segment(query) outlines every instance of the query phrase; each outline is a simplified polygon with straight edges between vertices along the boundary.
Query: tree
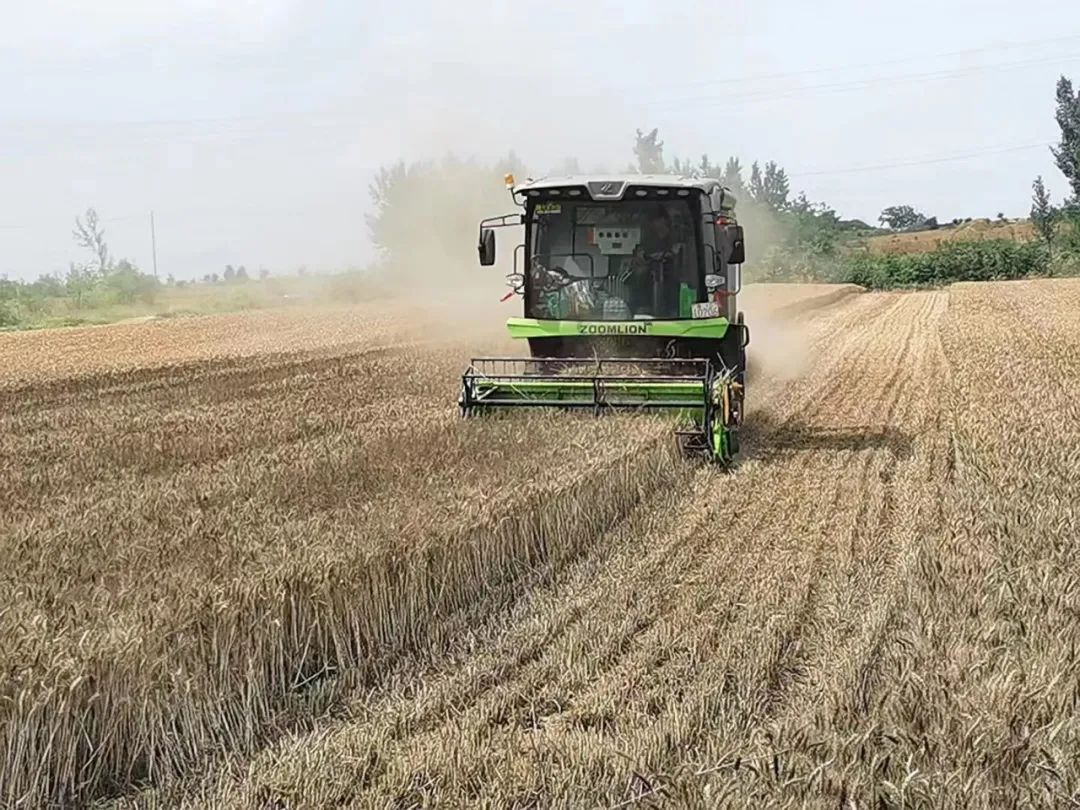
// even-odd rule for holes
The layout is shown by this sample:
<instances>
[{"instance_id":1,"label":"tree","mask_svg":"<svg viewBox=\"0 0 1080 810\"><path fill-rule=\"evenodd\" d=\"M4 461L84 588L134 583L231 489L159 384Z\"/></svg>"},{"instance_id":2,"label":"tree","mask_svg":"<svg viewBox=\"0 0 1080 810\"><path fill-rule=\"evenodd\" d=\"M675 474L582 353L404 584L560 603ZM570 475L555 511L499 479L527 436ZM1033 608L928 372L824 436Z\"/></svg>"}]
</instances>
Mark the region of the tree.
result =
<instances>
[{"instance_id":1,"label":"tree","mask_svg":"<svg viewBox=\"0 0 1080 810\"><path fill-rule=\"evenodd\" d=\"M766 165L762 183L763 191L763 202L775 211L783 211L788 205L788 197L790 193L790 184L784 169L780 168L774 161L769 161Z\"/></svg>"},{"instance_id":2,"label":"tree","mask_svg":"<svg viewBox=\"0 0 1080 810\"><path fill-rule=\"evenodd\" d=\"M249 276L248 272L245 267L245 266L242 265L236 269L235 277L236 281L249 281Z\"/></svg>"},{"instance_id":3,"label":"tree","mask_svg":"<svg viewBox=\"0 0 1080 810\"><path fill-rule=\"evenodd\" d=\"M136 301L141 301L145 303L152 303L159 289L159 281L151 275L143 274L136 266L126 259L121 259L101 283L102 287L107 290L113 299L122 303L132 303Z\"/></svg>"},{"instance_id":4,"label":"tree","mask_svg":"<svg viewBox=\"0 0 1080 810\"><path fill-rule=\"evenodd\" d=\"M742 166L738 158L730 157L725 165L721 180L724 185L729 188L737 194L741 194L744 190L744 183L742 175Z\"/></svg>"},{"instance_id":5,"label":"tree","mask_svg":"<svg viewBox=\"0 0 1080 810\"><path fill-rule=\"evenodd\" d=\"M879 223L893 230L917 230L927 222L927 218L909 205L893 206L884 209L879 217Z\"/></svg>"},{"instance_id":6,"label":"tree","mask_svg":"<svg viewBox=\"0 0 1080 810\"><path fill-rule=\"evenodd\" d=\"M528 169L515 152L511 150L506 157L496 162L493 168L496 175L501 178L507 174L511 174L518 178L523 178L528 174ZM452 159L449 159L445 162L451 164L457 162Z\"/></svg>"},{"instance_id":7,"label":"tree","mask_svg":"<svg viewBox=\"0 0 1080 810\"><path fill-rule=\"evenodd\" d=\"M636 142L634 148L634 152L637 162L637 170L643 174L661 174L665 172L666 168L663 156L664 143L658 140L658 129L654 129L646 135L640 129L636 131Z\"/></svg>"},{"instance_id":8,"label":"tree","mask_svg":"<svg viewBox=\"0 0 1080 810\"><path fill-rule=\"evenodd\" d=\"M264 267L259 268L259 280L266 280L270 275L270 271Z\"/></svg>"},{"instance_id":9,"label":"tree","mask_svg":"<svg viewBox=\"0 0 1080 810\"><path fill-rule=\"evenodd\" d=\"M225 282L232 282L236 276L236 272L232 265L226 265L224 270L223 277Z\"/></svg>"},{"instance_id":10,"label":"tree","mask_svg":"<svg viewBox=\"0 0 1080 810\"><path fill-rule=\"evenodd\" d=\"M555 176L575 176L583 174L581 166L578 160L572 157L566 157L549 173Z\"/></svg>"},{"instance_id":11,"label":"tree","mask_svg":"<svg viewBox=\"0 0 1080 810\"><path fill-rule=\"evenodd\" d=\"M92 268L87 265L70 262L68 271L65 277L65 287L67 292L74 300L77 307L81 307L87 294L93 289L96 279L96 275Z\"/></svg>"},{"instance_id":12,"label":"tree","mask_svg":"<svg viewBox=\"0 0 1080 810\"><path fill-rule=\"evenodd\" d=\"M1052 249L1055 233L1055 224L1058 214L1057 209L1052 205L1049 193L1040 175L1033 183L1033 191L1032 206L1030 214L1031 221L1037 234L1046 244L1048 249Z\"/></svg>"},{"instance_id":13,"label":"tree","mask_svg":"<svg viewBox=\"0 0 1080 810\"><path fill-rule=\"evenodd\" d=\"M111 263L108 247L105 238L104 230L101 228L97 212L92 207L86 210L85 220L76 217L73 237L78 245L91 251L94 257L93 263L89 266L100 275L104 276L109 270Z\"/></svg>"},{"instance_id":14,"label":"tree","mask_svg":"<svg viewBox=\"0 0 1080 810\"><path fill-rule=\"evenodd\" d=\"M786 247L817 255L832 255L840 236L840 221L836 211L824 204L811 202L803 191L791 202L783 216L787 226Z\"/></svg>"},{"instance_id":15,"label":"tree","mask_svg":"<svg viewBox=\"0 0 1080 810\"><path fill-rule=\"evenodd\" d=\"M477 221L494 213L514 210L503 181L507 169L512 169L513 157L494 165L448 157L441 160L410 164L402 163L380 169L370 187L373 204L371 213L366 216L372 243L379 249L379 262L385 271L392 272L400 279L404 273L417 281L430 279L429 268L435 266L469 268L458 280L479 283L482 277L476 271L476 247L472 240L462 238L462 234L475 232ZM454 205L444 207L431 222L425 221L424 212L430 209L433 200L441 199L449 188L454 189ZM529 175L526 169L518 168L514 176L522 180ZM499 252L512 263L513 251L508 248ZM439 274L449 283L450 274Z\"/></svg>"},{"instance_id":16,"label":"tree","mask_svg":"<svg viewBox=\"0 0 1080 810\"><path fill-rule=\"evenodd\" d=\"M755 161L752 165L748 190L750 198L758 202L764 203L766 195L764 183L759 164Z\"/></svg>"},{"instance_id":17,"label":"tree","mask_svg":"<svg viewBox=\"0 0 1080 810\"><path fill-rule=\"evenodd\" d=\"M767 162L763 173L758 162L752 163L748 192L751 199L777 212L786 210L789 206L790 183L784 170L774 161Z\"/></svg>"},{"instance_id":18,"label":"tree","mask_svg":"<svg viewBox=\"0 0 1080 810\"><path fill-rule=\"evenodd\" d=\"M1062 75L1057 84L1056 96L1057 100L1056 119L1061 131L1061 139L1059 145L1051 149L1057 166L1068 180L1071 188L1073 201L1080 202L1080 93L1074 93L1071 81Z\"/></svg>"}]
</instances>

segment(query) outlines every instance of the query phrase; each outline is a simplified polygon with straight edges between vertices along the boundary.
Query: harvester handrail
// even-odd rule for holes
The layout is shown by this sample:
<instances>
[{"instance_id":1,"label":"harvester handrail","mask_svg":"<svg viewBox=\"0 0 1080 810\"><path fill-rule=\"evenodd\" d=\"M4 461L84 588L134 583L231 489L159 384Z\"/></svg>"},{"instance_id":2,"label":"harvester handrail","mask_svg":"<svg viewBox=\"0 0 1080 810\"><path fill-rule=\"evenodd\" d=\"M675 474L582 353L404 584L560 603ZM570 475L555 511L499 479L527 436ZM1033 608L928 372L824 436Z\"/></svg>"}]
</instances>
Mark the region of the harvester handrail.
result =
<instances>
[{"instance_id":1,"label":"harvester handrail","mask_svg":"<svg viewBox=\"0 0 1080 810\"><path fill-rule=\"evenodd\" d=\"M491 372L470 368L463 376L472 380L525 381L590 382L594 381L636 383L647 385L661 383L700 383L707 380L711 377L706 368L701 375L657 374L640 375L621 373L608 373L599 370L595 373L527 374L507 372Z\"/></svg>"},{"instance_id":2,"label":"harvester handrail","mask_svg":"<svg viewBox=\"0 0 1080 810\"><path fill-rule=\"evenodd\" d=\"M691 407L686 401L669 400L645 400L638 402L618 402L614 403L601 400L564 400L560 399L498 400L491 400L480 398L471 404L480 407L495 405L499 407L527 407L540 408L544 407L565 408L607 408L623 411L641 409L654 409L685 410Z\"/></svg>"},{"instance_id":3,"label":"harvester handrail","mask_svg":"<svg viewBox=\"0 0 1080 810\"><path fill-rule=\"evenodd\" d=\"M702 358L691 358L677 357L673 358L655 357L619 357L615 356L599 357L554 357L486 356L472 359L471 364L487 362L542 363L546 362L563 364L572 363L595 363L600 362L646 364L675 364L706 365L710 363L710 359Z\"/></svg>"},{"instance_id":4,"label":"harvester handrail","mask_svg":"<svg viewBox=\"0 0 1080 810\"><path fill-rule=\"evenodd\" d=\"M487 377L534 379L544 377L544 366L557 367L559 372L556 376L562 380L570 380L576 377L591 379L595 377L610 379L652 380L658 381L674 377L676 381L683 380L706 379L712 376L712 363L706 359L664 358L624 358L618 357L579 359L547 358L514 358L486 357L473 359L465 372L465 376L472 377L482 376ZM648 373L640 375L619 372L618 367L635 366L642 370L653 368L678 368L694 373L688 374L660 374ZM528 374L518 373L516 368L529 365L538 373ZM617 367L614 373L604 371L604 365Z\"/></svg>"}]
</instances>

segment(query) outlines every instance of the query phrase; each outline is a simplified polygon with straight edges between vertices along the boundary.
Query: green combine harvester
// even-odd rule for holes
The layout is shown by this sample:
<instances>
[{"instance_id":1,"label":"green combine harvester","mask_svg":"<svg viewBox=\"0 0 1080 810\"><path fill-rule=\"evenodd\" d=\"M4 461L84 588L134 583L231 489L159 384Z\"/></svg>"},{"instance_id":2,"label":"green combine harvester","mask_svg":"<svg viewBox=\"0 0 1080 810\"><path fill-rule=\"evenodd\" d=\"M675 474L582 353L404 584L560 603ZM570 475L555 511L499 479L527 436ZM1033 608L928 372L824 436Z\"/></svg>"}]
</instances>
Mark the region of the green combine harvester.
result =
<instances>
[{"instance_id":1,"label":"green combine harvester","mask_svg":"<svg viewBox=\"0 0 1080 810\"><path fill-rule=\"evenodd\" d=\"M460 405L464 416L520 407L590 409L599 414L609 411L665 411L673 414L679 443L685 452L728 464L738 452L737 430L742 421L749 332L737 307L745 249L732 192L715 180L666 176L630 175L614 178L573 177L530 180L520 185L507 175L507 187L523 212L481 221L478 252L482 266L495 264L495 228L524 225L524 243L516 247L508 297L522 296L525 316L508 320L510 335L528 342L531 357L475 358L464 374Z\"/></svg>"}]
</instances>

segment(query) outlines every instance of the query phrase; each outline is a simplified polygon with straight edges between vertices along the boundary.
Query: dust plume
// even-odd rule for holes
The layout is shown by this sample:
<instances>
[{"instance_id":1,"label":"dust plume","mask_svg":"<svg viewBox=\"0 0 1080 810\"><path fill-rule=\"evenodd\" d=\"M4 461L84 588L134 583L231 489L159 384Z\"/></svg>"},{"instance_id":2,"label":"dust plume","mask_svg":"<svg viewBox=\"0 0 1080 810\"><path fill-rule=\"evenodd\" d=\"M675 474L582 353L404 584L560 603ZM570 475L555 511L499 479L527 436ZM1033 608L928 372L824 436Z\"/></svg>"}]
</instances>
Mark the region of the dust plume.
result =
<instances>
[{"instance_id":1,"label":"dust plume","mask_svg":"<svg viewBox=\"0 0 1080 810\"><path fill-rule=\"evenodd\" d=\"M740 302L751 334L751 342L748 351L748 372L751 378L764 377L782 381L803 377L816 360L810 352L811 336L815 317L830 307L848 298L865 292L864 288L851 284L807 284L767 283L746 285L743 290Z\"/></svg>"},{"instance_id":2,"label":"dust plume","mask_svg":"<svg viewBox=\"0 0 1080 810\"><path fill-rule=\"evenodd\" d=\"M504 302L500 300L510 291L506 277L514 270L516 247L523 242L523 229L519 224L496 229L497 261L493 267L481 267L477 252L479 222L482 218L522 214L506 187L504 179L512 164L488 166L449 157L436 163L402 164L384 170L376 182L377 209L368 222L373 240L382 248L382 258L376 270L380 286L391 299L434 311L444 327L484 332L500 327L507 316L520 313L520 300L516 295ZM524 179L524 173L518 168L518 180Z\"/></svg>"},{"instance_id":3,"label":"dust plume","mask_svg":"<svg viewBox=\"0 0 1080 810\"><path fill-rule=\"evenodd\" d=\"M816 308L819 302L832 299L832 285L770 284L751 284L744 287L739 302L750 330L751 341L748 350L748 373L753 378L770 378L778 380L790 380L800 377L812 363L807 336L807 321L799 315L806 310Z\"/></svg>"},{"instance_id":4,"label":"dust plume","mask_svg":"<svg viewBox=\"0 0 1080 810\"><path fill-rule=\"evenodd\" d=\"M746 354L750 374L755 377L763 376L780 380L790 380L801 376L810 365L811 358L809 354L803 325L782 315L768 314L750 309L746 315L751 334L751 342Z\"/></svg>"}]
</instances>

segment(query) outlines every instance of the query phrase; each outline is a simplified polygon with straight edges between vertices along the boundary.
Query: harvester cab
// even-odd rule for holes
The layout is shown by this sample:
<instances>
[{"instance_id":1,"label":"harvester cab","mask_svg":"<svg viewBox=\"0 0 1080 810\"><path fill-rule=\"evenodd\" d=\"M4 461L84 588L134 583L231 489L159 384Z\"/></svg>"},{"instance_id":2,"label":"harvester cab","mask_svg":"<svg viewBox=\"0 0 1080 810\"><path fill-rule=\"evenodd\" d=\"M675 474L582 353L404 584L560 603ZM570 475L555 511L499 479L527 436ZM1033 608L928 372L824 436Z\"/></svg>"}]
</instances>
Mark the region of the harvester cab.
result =
<instances>
[{"instance_id":1,"label":"harvester cab","mask_svg":"<svg viewBox=\"0 0 1080 810\"><path fill-rule=\"evenodd\" d=\"M737 307L744 251L743 232L736 219L734 194L715 180L666 176L631 175L614 178L571 177L506 183L523 212L481 221L478 250L481 265L493 266L496 255L495 228L524 225L524 242L516 247L508 297L520 295L524 313L507 321L511 336L528 342L529 358L476 358L464 374L460 404L463 415L520 407L586 408L601 414L608 410L670 411L676 416L676 433L683 451L727 463L738 451L737 430L742 421L749 332Z\"/></svg>"}]
</instances>

